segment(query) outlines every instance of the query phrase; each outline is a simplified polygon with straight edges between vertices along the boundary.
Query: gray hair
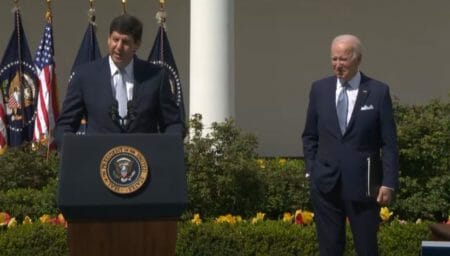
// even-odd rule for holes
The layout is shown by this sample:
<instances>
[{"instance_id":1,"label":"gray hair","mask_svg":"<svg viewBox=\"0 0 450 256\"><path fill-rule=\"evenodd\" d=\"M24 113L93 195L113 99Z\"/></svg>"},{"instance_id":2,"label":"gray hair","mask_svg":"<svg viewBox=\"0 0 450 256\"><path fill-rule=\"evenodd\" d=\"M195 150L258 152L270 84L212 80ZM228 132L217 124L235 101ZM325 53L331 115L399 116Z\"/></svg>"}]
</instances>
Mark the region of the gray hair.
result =
<instances>
[{"instance_id":1,"label":"gray hair","mask_svg":"<svg viewBox=\"0 0 450 256\"><path fill-rule=\"evenodd\" d=\"M353 58L361 58L362 54L362 46L361 42L359 38L353 35L349 34L343 34L335 37L332 42L332 45L336 44L334 43L347 42L351 46L353 53Z\"/></svg>"}]
</instances>

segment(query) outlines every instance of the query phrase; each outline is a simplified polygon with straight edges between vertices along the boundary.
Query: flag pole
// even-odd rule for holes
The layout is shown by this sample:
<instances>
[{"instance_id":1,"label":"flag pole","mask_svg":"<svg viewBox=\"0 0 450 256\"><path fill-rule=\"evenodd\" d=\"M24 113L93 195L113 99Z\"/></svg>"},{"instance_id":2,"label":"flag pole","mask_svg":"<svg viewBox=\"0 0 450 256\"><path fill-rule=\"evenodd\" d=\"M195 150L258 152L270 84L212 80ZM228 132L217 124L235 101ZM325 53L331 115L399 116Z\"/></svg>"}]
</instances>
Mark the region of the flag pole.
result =
<instances>
[{"instance_id":1,"label":"flag pole","mask_svg":"<svg viewBox=\"0 0 450 256\"><path fill-rule=\"evenodd\" d=\"M89 0L90 6L88 13L89 21L91 24L95 25L95 15L94 0Z\"/></svg>"},{"instance_id":2,"label":"flag pole","mask_svg":"<svg viewBox=\"0 0 450 256\"><path fill-rule=\"evenodd\" d=\"M51 143L52 142L51 138L53 137L53 130L51 126L49 124L48 129L48 135L46 139L46 150L46 158L47 162L49 160ZM52 23L52 13L51 4L51 0L46 0L47 4L47 10L45 16L47 22ZM53 106L49 106L50 109ZM53 77L52 79L54 79Z\"/></svg>"},{"instance_id":3,"label":"flag pole","mask_svg":"<svg viewBox=\"0 0 450 256\"><path fill-rule=\"evenodd\" d=\"M96 19L95 12L94 4L94 0L89 0L90 6L88 13L89 23L93 25L94 29L95 28L96 24L95 23ZM92 30L91 41L91 45L94 37L93 32L94 34L94 30L93 28Z\"/></svg>"},{"instance_id":4,"label":"flag pole","mask_svg":"<svg viewBox=\"0 0 450 256\"><path fill-rule=\"evenodd\" d=\"M123 16L125 14L127 14L126 7L126 0L122 0L122 12Z\"/></svg>"},{"instance_id":5,"label":"flag pole","mask_svg":"<svg viewBox=\"0 0 450 256\"><path fill-rule=\"evenodd\" d=\"M51 23L52 21L52 13L51 4L51 0L46 0L47 4L47 10L45 16L46 20Z\"/></svg>"},{"instance_id":6,"label":"flag pole","mask_svg":"<svg viewBox=\"0 0 450 256\"><path fill-rule=\"evenodd\" d=\"M163 35L166 24L165 25L166 21L167 15L164 8L165 4L165 0L159 0L160 6L160 8L156 15L157 22L160 26L160 27L159 31L161 35L160 38L160 43L161 47L159 55L160 55L159 58L160 61L164 62L164 40Z\"/></svg>"},{"instance_id":7,"label":"flag pole","mask_svg":"<svg viewBox=\"0 0 450 256\"><path fill-rule=\"evenodd\" d=\"M24 95L23 76L23 72L22 65L23 61L22 56L22 51L21 47L18 47L18 51L19 69L19 89L20 95L19 93L20 101L20 107L22 110L22 122L23 126L24 126L26 122L24 112ZM15 6L14 10L16 10L15 15L15 19L17 30L17 41L19 46L21 46L21 31L19 25L19 18L20 16L19 11L20 7L19 4L19 0L14 0Z\"/></svg>"}]
</instances>

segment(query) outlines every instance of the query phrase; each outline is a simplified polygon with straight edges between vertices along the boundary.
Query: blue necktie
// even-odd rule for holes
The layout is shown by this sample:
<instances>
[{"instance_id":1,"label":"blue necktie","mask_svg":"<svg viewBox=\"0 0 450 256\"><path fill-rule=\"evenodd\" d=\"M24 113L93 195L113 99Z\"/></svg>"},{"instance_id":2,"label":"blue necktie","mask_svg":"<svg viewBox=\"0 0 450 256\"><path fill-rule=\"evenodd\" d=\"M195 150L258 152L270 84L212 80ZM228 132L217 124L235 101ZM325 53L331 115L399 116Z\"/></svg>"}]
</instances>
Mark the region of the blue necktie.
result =
<instances>
[{"instance_id":1,"label":"blue necktie","mask_svg":"<svg viewBox=\"0 0 450 256\"><path fill-rule=\"evenodd\" d=\"M347 126L347 120L348 106L348 102L347 89L349 86L348 82L346 82L341 86L343 87L338 97L337 106L336 106L339 124L342 134L344 134Z\"/></svg>"},{"instance_id":2,"label":"blue necktie","mask_svg":"<svg viewBox=\"0 0 450 256\"><path fill-rule=\"evenodd\" d=\"M124 80L124 75L122 70L118 70L116 76L117 74L116 81L116 99L118 102L118 110L119 114L122 118L126 117L127 113L127 106L128 100L127 95L126 84Z\"/></svg>"}]
</instances>

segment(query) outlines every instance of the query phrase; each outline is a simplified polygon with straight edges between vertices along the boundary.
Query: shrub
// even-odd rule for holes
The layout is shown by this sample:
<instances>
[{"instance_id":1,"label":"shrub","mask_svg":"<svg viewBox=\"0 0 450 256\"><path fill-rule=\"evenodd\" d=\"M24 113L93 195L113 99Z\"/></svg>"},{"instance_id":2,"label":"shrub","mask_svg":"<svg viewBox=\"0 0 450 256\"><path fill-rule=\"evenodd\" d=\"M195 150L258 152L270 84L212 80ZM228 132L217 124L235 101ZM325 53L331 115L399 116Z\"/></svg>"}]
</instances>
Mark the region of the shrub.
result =
<instances>
[{"instance_id":1,"label":"shrub","mask_svg":"<svg viewBox=\"0 0 450 256\"><path fill-rule=\"evenodd\" d=\"M243 134L241 130L237 128L232 120L227 120L223 123L213 123L209 133L203 129L200 115L195 115L190 121L191 139L185 143L189 202L189 211L200 213L204 216L216 216L224 213L241 214L248 217L256 212L264 200L262 191L263 187L256 163L256 148L257 144L256 137L250 134Z\"/></svg>"},{"instance_id":2,"label":"shrub","mask_svg":"<svg viewBox=\"0 0 450 256\"><path fill-rule=\"evenodd\" d=\"M42 190L27 188L18 188L0 192L0 211L6 211L20 220L27 216L35 219L45 214L55 214L59 211L56 206L56 186L57 188L56 180L52 179Z\"/></svg>"},{"instance_id":3,"label":"shrub","mask_svg":"<svg viewBox=\"0 0 450 256\"><path fill-rule=\"evenodd\" d=\"M392 255L401 256L420 255L421 241L431 239L431 233L429 229L429 223L427 222L415 224L416 223L403 223L396 220L392 222L381 226L380 231L378 235L380 255Z\"/></svg>"},{"instance_id":4,"label":"shrub","mask_svg":"<svg viewBox=\"0 0 450 256\"><path fill-rule=\"evenodd\" d=\"M259 210L266 213L269 218L275 219L285 212L294 212L298 209L306 209L311 210L312 208L309 195L309 182L305 177L305 169L303 160L277 158L275 159L259 159L258 162L265 189L264 193L265 203Z\"/></svg>"},{"instance_id":5,"label":"shrub","mask_svg":"<svg viewBox=\"0 0 450 256\"><path fill-rule=\"evenodd\" d=\"M430 178L426 183L422 185L417 178L409 177L400 177L400 188L395 201L391 207L391 210L399 217L411 221L421 218L440 222L447 219L450 213L450 175L448 174L442 176Z\"/></svg>"},{"instance_id":6,"label":"shrub","mask_svg":"<svg viewBox=\"0 0 450 256\"><path fill-rule=\"evenodd\" d=\"M319 255L318 247L314 225L301 226L279 221L265 221L255 224L251 224L247 222L240 222L232 225L227 223L220 224L209 222L198 225L191 224L186 222L179 224L179 229L176 254L179 255ZM420 244L422 240L426 240L430 238L430 232L428 228L428 223L410 223L402 224L398 221L395 221L381 225L378 237L380 255L395 255L402 256L417 255L420 250ZM349 225L345 231L347 241L344 255L356 255L353 245L353 241Z\"/></svg>"},{"instance_id":7,"label":"shrub","mask_svg":"<svg viewBox=\"0 0 450 256\"><path fill-rule=\"evenodd\" d=\"M65 228L61 226L48 224L32 223L33 224L19 225L13 228L8 229L6 232L0 232L0 251L2 256L27 256L31 255L36 256L59 256L68 255L67 236Z\"/></svg>"},{"instance_id":8,"label":"shrub","mask_svg":"<svg viewBox=\"0 0 450 256\"><path fill-rule=\"evenodd\" d=\"M58 170L58 159L56 154L51 153L48 159L46 159L45 154L40 150L32 150L27 146L24 147L10 148L0 157L0 190L3 191L10 189L21 188L28 188L39 189L45 186L52 179L56 178Z\"/></svg>"},{"instance_id":9,"label":"shrub","mask_svg":"<svg viewBox=\"0 0 450 256\"><path fill-rule=\"evenodd\" d=\"M449 151L450 145L450 102L443 102L438 100L434 100L425 105L401 105L398 101L394 101L395 112L395 117L397 124L398 142L400 157L400 167L402 176L407 176L421 178L421 182L426 182L428 178L441 175L446 174L450 168L450 155Z\"/></svg>"},{"instance_id":10,"label":"shrub","mask_svg":"<svg viewBox=\"0 0 450 256\"><path fill-rule=\"evenodd\" d=\"M177 255L244 255L313 255L317 248L315 241L314 230L314 226L301 227L297 225L283 223L279 221L266 221L256 224L250 224L247 222L231 225L226 223L220 224L210 222L199 225L194 225L187 223L182 224L178 234L177 247Z\"/></svg>"}]
</instances>

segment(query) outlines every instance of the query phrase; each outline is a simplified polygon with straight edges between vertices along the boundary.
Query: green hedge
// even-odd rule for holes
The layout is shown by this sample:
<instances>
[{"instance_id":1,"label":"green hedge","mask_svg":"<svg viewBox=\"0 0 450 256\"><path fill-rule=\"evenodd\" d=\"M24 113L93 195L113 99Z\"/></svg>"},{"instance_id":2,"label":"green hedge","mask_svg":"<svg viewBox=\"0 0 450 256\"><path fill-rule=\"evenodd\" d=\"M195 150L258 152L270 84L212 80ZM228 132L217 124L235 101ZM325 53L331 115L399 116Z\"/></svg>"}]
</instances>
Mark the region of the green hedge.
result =
<instances>
[{"instance_id":1,"label":"green hedge","mask_svg":"<svg viewBox=\"0 0 450 256\"><path fill-rule=\"evenodd\" d=\"M304 161L295 159L274 158L276 159L261 159L257 160L260 174L264 185L264 198L263 203L259 206L258 210L267 214L268 218L273 219L280 218L284 212L290 212L292 213L299 209L312 210L309 193L309 182L305 177L305 172Z\"/></svg>"},{"instance_id":2,"label":"green hedge","mask_svg":"<svg viewBox=\"0 0 450 256\"><path fill-rule=\"evenodd\" d=\"M394 212L396 216L401 216L403 219L412 221L420 218L430 220L434 220L440 222L446 220L450 217L450 174L446 174L438 177L433 177L424 182L420 182L418 178L408 177L400 177L400 189L397 194L396 199L390 208Z\"/></svg>"},{"instance_id":3,"label":"green hedge","mask_svg":"<svg viewBox=\"0 0 450 256\"><path fill-rule=\"evenodd\" d=\"M401 175L404 177L408 176L420 179L420 182L426 182L429 178L447 174L450 168L450 100L447 101L433 100L427 104L421 105L409 105L401 104L397 101L394 101L394 111L397 127Z\"/></svg>"},{"instance_id":4,"label":"green hedge","mask_svg":"<svg viewBox=\"0 0 450 256\"><path fill-rule=\"evenodd\" d=\"M46 186L41 189L23 188L10 189L5 191L0 191L0 212L7 212L21 221L26 215L33 219L36 219L45 214L55 215L59 211L56 205L56 195L57 183L55 179L51 179Z\"/></svg>"},{"instance_id":5,"label":"green hedge","mask_svg":"<svg viewBox=\"0 0 450 256\"><path fill-rule=\"evenodd\" d=\"M46 152L42 152L42 150L31 150L29 146L25 146L23 147L9 148L4 154L0 156L0 190L4 191L9 189L26 188L40 189L48 184L51 180L56 178L58 170L59 159L54 152L50 154L48 158L45 155Z\"/></svg>"},{"instance_id":6,"label":"green hedge","mask_svg":"<svg viewBox=\"0 0 450 256\"><path fill-rule=\"evenodd\" d=\"M219 255L312 255L319 255L314 225L302 226L274 221L266 221L255 224L244 222L232 225L227 223L219 224L209 222L204 224L196 225L188 223L184 223L179 226L179 230L177 246L177 255ZM420 251L420 244L422 240L429 240L430 234L427 223L420 223L400 224L397 220L392 223L381 225L379 235L379 245L380 255L392 256L390 255L403 256L418 255ZM347 243L345 255L356 255L353 248L353 240L350 233L350 229L348 226L346 235L347 237Z\"/></svg>"},{"instance_id":7,"label":"green hedge","mask_svg":"<svg viewBox=\"0 0 450 256\"><path fill-rule=\"evenodd\" d=\"M318 247L315 232L315 225L302 226L280 221L264 221L253 224L244 221L235 224L207 222L199 225L192 224L188 221L178 223L178 238L176 246L176 254L180 256L185 255L191 256L204 255L212 255L217 256L224 255L318 255ZM60 256L68 254L66 230L61 226L48 224L35 223L26 225L19 225L10 229L0 228L0 256L19 256L23 255L46 256ZM379 245L380 255L391 256L391 255L402 256L419 255L421 240L430 240L430 232L428 228L428 223L410 223L402 224L398 221L394 221L381 225L379 233ZM353 249L353 242L348 226L346 235L347 243L345 255L356 255Z\"/></svg>"},{"instance_id":8,"label":"green hedge","mask_svg":"<svg viewBox=\"0 0 450 256\"><path fill-rule=\"evenodd\" d=\"M0 255L5 256L61 256L68 255L67 238L66 230L64 227L50 224L32 223L33 224L22 225L18 225L15 227L0 231Z\"/></svg>"},{"instance_id":9,"label":"green hedge","mask_svg":"<svg viewBox=\"0 0 450 256\"><path fill-rule=\"evenodd\" d=\"M202 216L215 216L227 213L249 216L253 215L263 203L264 197L264 185L261 180L261 174L258 170L256 160L256 153L257 141L254 135L244 133L238 129L232 120L227 120L223 123L213 123L209 134L205 135L201 121L201 115L194 115L190 121L191 133L191 139L185 143L189 204L189 211L202 214Z\"/></svg>"}]
</instances>

